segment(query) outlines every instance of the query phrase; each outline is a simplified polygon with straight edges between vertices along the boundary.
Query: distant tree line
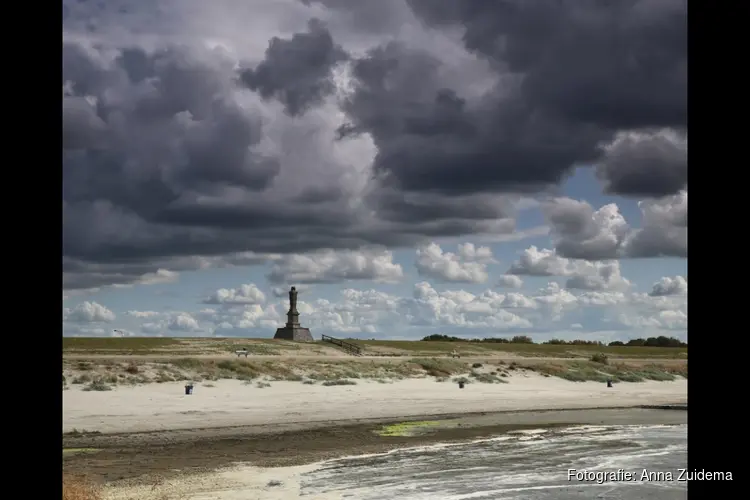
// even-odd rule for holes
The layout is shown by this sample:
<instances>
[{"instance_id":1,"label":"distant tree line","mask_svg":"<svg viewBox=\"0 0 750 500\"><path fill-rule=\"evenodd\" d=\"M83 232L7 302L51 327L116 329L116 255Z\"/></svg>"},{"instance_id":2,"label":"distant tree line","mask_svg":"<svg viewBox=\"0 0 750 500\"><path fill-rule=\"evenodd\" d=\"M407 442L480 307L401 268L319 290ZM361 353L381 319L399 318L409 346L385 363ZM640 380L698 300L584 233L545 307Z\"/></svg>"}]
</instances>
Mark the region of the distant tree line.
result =
<instances>
[{"instance_id":1,"label":"distant tree line","mask_svg":"<svg viewBox=\"0 0 750 500\"><path fill-rule=\"evenodd\" d=\"M636 346L659 347L687 347L687 343L675 338L663 336L657 337L650 337L646 339L641 338L637 339L632 339L625 343L618 341L611 342L608 346Z\"/></svg>"},{"instance_id":2,"label":"distant tree line","mask_svg":"<svg viewBox=\"0 0 750 500\"><path fill-rule=\"evenodd\" d=\"M553 339L543 343L543 344L556 345L581 345L604 346L605 343L598 341L585 340L577 339L568 341L559 339Z\"/></svg>"},{"instance_id":3,"label":"distant tree line","mask_svg":"<svg viewBox=\"0 0 750 500\"><path fill-rule=\"evenodd\" d=\"M657 337L650 337L646 339L634 339L630 340L626 343L619 341L615 341L608 344L599 341L583 340L580 339L570 340L553 339L542 343L549 345L555 345L610 346L636 346L659 347L687 347L687 343L682 342L676 338L661 336ZM460 342L469 343L481 343L534 344L535 342L528 336L515 336L511 338L498 338L494 337L478 339L469 339L452 336L436 334L423 337L422 341Z\"/></svg>"},{"instance_id":4,"label":"distant tree line","mask_svg":"<svg viewBox=\"0 0 750 500\"><path fill-rule=\"evenodd\" d=\"M527 336L515 336L511 338L494 338L472 339L468 339L445 335L434 334L429 336L424 337L421 341L431 341L454 342L488 343L515 343L534 344L533 340Z\"/></svg>"}]
</instances>

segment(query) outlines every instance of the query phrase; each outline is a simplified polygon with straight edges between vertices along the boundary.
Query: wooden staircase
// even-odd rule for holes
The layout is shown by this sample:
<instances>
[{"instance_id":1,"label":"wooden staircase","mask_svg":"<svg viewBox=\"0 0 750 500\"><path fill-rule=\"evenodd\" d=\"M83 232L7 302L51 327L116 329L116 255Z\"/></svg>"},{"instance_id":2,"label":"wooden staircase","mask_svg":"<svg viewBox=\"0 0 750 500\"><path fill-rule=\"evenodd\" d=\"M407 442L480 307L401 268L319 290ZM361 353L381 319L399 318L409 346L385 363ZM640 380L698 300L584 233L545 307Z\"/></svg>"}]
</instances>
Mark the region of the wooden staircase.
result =
<instances>
[{"instance_id":1,"label":"wooden staircase","mask_svg":"<svg viewBox=\"0 0 750 500\"><path fill-rule=\"evenodd\" d=\"M325 335L321 335L321 340L335 345L341 348L350 354L358 356L362 354L362 348L355 344L336 338Z\"/></svg>"}]
</instances>

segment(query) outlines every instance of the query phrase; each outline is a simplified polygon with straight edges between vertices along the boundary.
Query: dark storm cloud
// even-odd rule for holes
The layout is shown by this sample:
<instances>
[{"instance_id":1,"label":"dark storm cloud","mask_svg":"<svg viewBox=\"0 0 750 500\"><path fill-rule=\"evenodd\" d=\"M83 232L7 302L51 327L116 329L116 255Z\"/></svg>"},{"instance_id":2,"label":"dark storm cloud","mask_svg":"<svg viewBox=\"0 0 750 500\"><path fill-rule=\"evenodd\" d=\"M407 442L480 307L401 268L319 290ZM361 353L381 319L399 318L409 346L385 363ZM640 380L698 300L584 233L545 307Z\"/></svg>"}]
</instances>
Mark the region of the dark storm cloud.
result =
<instances>
[{"instance_id":1,"label":"dark storm cloud","mask_svg":"<svg viewBox=\"0 0 750 500\"><path fill-rule=\"evenodd\" d=\"M470 104L453 90L440 86L439 70L442 63L433 56L393 43L372 51L354 64L353 73L360 85L345 107L353 123L342 129L344 135L365 131L371 134L378 148L375 170L388 175L385 179L408 191L436 191L455 194L486 191L529 192L558 184L577 162L594 160L597 154L596 145L608 135L591 125L565 122L532 107L517 95L504 96L501 88L478 103Z\"/></svg>"},{"instance_id":2,"label":"dark storm cloud","mask_svg":"<svg viewBox=\"0 0 750 500\"><path fill-rule=\"evenodd\" d=\"M575 121L591 122L614 128L626 128L687 126L687 0L625 0L611 1L589 0L500 0L489 2L478 0L449 1L407 0L415 13L432 25L457 24L465 27L464 41L468 49L487 57L503 69L525 75L522 94L540 107L559 113Z\"/></svg>"},{"instance_id":3,"label":"dark storm cloud","mask_svg":"<svg viewBox=\"0 0 750 500\"><path fill-rule=\"evenodd\" d=\"M429 237L512 232L515 213L501 194L538 192L561 183L576 164L593 165L611 193L660 195L674 193L685 185L678 143L673 150L654 131L686 128L684 20L683 3L666 0L607 2L579 1L407 2L425 23L447 33L462 29L464 46L478 56L478 61L461 47L461 41L425 34L401 2L389 1L379 13L375 3L310 0L311 8L292 2L301 12L330 7L326 21L336 25L336 39L315 19L303 33L251 39L249 46L267 48L264 59L254 68L237 69L240 57L221 49L208 50L196 40L219 32L209 19L196 36L188 19L200 21L209 14L198 1L159 22L139 11L150 33L91 33L81 28L63 40L63 255L68 263L65 288L136 282L146 273L199 265L189 259L220 259L237 252L286 253L367 245L410 245ZM656 205L650 205L650 227L615 244L623 255L680 254L685 231ZM566 233L570 252L608 254L606 239L597 240L592 227ZM340 117L332 99L334 69L348 59L352 81ZM374 20L366 38L343 29L336 12L346 19ZM480 85L462 69L482 64ZM587 236L589 249L576 248L572 237ZM226 44L242 52L244 39L236 38ZM284 17L270 2L262 13ZM110 12L106 26L116 26L117 16ZM280 102L287 113L279 113L271 100ZM234 12L227 6L218 20ZM366 167L374 153L373 172Z\"/></svg>"},{"instance_id":4,"label":"dark storm cloud","mask_svg":"<svg viewBox=\"0 0 750 500\"><path fill-rule=\"evenodd\" d=\"M233 62L220 52L183 47L172 47L151 52L136 48L118 51L116 57L76 42L66 41L63 46L64 73L63 100L63 255L96 263L136 258L144 259L196 254L211 255L248 250L249 230L267 228L269 238L255 244L274 251L285 245L282 233L291 226L327 226L333 221L347 226L347 212L324 207L316 213L306 212L299 205L289 207L254 198L253 194L267 191L280 172L279 159L262 154L258 148L264 133L259 115L241 105L235 95ZM322 230L308 238L299 238L300 247L323 245L326 232Z\"/></svg>"},{"instance_id":5,"label":"dark storm cloud","mask_svg":"<svg viewBox=\"0 0 750 500\"><path fill-rule=\"evenodd\" d=\"M534 191L560 182L576 165L597 163L601 156L600 145L610 142L618 130L667 127L682 128L687 126L686 77L686 6L683 0L651 0L612 2L593 1L483 0L448 1L408 0L414 12L430 26L463 26L465 47L489 61L500 78L496 87L481 99L469 100L458 91L441 85L439 59L394 43L374 50L353 64L359 87L345 107L353 123L342 129L344 136L358 131L371 133L378 147L376 170L387 173L390 181L406 190L457 192L498 191ZM639 189L654 195L674 194L681 186L668 178L679 178L681 174L667 171L678 167L671 163L657 167L660 172L651 189ZM608 183L613 193L633 194L632 181ZM620 179L605 166L606 179Z\"/></svg>"},{"instance_id":6,"label":"dark storm cloud","mask_svg":"<svg viewBox=\"0 0 750 500\"><path fill-rule=\"evenodd\" d=\"M257 91L266 99L274 97L283 103L288 113L294 116L303 113L309 106L318 104L335 89L332 79L331 71L334 66L347 58L347 54L335 44L330 33L319 20L313 19L308 24L308 32L295 34L288 40L274 37L270 42L263 61L254 69L246 69L240 72L241 81L251 89Z\"/></svg>"},{"instance_id":7,"label":"dark storm cloud","mask_svg":"<svg viewBox=\"0 0 750 500\"><path fill-rule=\"evenodd\" d=\"M604 181L606 192L635 196L658 196L664 193L676 192L687 187L687 138L683 135L664 131L653 133L623 134L608 147L604 156L597 166L597 176Z\"/></svg>"},{"instance_id":8,"label":"dark storm cloud","mask_svg":"<svg viewBox=\"0 0 750 500\"><path fill-rule=\"evenodd\" d=\"M72 94L63 96L64 164L63 188L66 201L91 201L90 196L130 202L132 208L159 205L173 199L184 190L209 191L220 185L238 185L250 189L263 189L278 174L278 164L252 150L262 138L261 121L247 114L227 97L229 89L220 73L232 70L226 62L214 62L212 58L220 59L221 54L207 53L198 58L186 49L174 47L148 54L138 48L126 51L109 66L98 66L77 44L63 43L63 55L76 60L64 68L63 74ZM91 176L89 170L92 163L98 164L97 176Z\"/></svg>"},{"instance_id":9,"label":"dark storm cloud","mask_svg":"<svg viewBox=\"0 0 750 500\"><path fill-rule=\"evenodd\" d=\"M255 93L239 87L234 60L223 50L171 45L155 49L100 47L69 38L63 44L63 257L78 266L65 272L65 288L96 287L107 283L135 283L140 275L174 268L169 259L179 263L196 256L216 258L238 252L277 253L304 252L321 248L346 249L372 244L409 245L427 236L469 234L481 229L497 233L513 230L512 213L498 201L483 201L474 207L470 198L459 200L426 193L407 201L375 182L367 187L368 172L357 173L348 162L350 157L333 157L336 146L333 132L338 124L325 115L286 117L272 116ZM313 50L313 63L325 67L319 72L285 72L286 65L299 60L299 53L288 61L270 56L266 62L285 70L271 73L288 89L307 88L311 75L329 78L331 57L318 57ZM401 204L397 218L387 207L388 199ZM310 33L317 33L320 27L313 23Z\"/></svg>"}]
</instances>

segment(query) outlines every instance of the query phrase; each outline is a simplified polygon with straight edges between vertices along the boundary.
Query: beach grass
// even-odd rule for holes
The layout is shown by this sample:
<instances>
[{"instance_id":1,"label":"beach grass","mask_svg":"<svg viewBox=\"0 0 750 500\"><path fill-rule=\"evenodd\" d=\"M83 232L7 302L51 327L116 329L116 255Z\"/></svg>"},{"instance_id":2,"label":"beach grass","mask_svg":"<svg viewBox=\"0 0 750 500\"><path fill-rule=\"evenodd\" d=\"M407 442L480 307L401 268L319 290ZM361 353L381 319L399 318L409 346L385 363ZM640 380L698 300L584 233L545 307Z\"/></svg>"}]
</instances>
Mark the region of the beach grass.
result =
<instances>
[{"instance_id":1,"label":"beach grass","mask_svg":"<svg viewBox=\"0 0 750 500\"><path fill-rule=\"evenodd\" d=\"M424 357L449 356L455 349L463 356L491 356L510 354L532 357L584 358L589 359L596 354L606 355L611 359L622 358L687 359L687 348L667 347L576 345L480 342L420 341L392 340L346 340L362 347L364 355L381 356L407 356ZM333 345L320 341L308 343L296 343L289 340L237 338L197 338L131 337L63 337L63 352L73 354L122 355L183 355L187 357L198 354L228 354L240 349L246 349L251 355L320 354L338 349Z\"/></svg>"},{"instance_id":2,"label":"beach grass","mask_svg":"<svg viewBox=\"0 0 750 500\"><path fill-rule=\"evenodd\" d=\"M328 380L324 381L321 385L326 386L337 386L352 385L356 385L357 383L356 381L347 379L335 379L333 380Z\"/></svg>"},{"instance_id":3,"label":"beach grass","mask_svg":"<svg viewBox=\"0 0 750 500\"><path fill-rule=\"evenodd\" d=\"M568 363L552 363L533 365L519 365L520 369L538 372L544 375L553 376L576 382L594 381L603 382L610 380L614 382L639 382L647 380L662 381L673 381L679 376L687 378L687 365L681 366L667 366L655 364L650 364L637 366L621 363L606 365L596 361L575 361Z\"/></svg>"},{"instance_id":4,"label":"beach grass","mask_svg":"<svg viewBox=\"0 0 750 500\"><path fill-rule=\"evenodd\" d=\"M575 359L525 362L521 360L508 363L502 360L480 363L457 359L434 357L424 357L387 360L370 360L343 358L339 360L294 359L284 360L254 359L231 359L177 358L167 361L152 361L130 360L118 363L107 360L78 361L63 360L63 378L70 383L64 387L82 386L86 391L107 391L119 385L131 385L180 381L202 382L230 379L246 381L294 381L303 383L332 382L326 385L336 385L335 381L364 379L369 380L392 381L414 378L433 377L438 381L457 376L467 376L475 383L507 383L515 374L528 371L578 382L593 381L639 382L646 380L669 381L679 376L687 378L687 362L648 360L640 363L605 359L591 356L598 361Z\"/></svg>"}]
</instances>

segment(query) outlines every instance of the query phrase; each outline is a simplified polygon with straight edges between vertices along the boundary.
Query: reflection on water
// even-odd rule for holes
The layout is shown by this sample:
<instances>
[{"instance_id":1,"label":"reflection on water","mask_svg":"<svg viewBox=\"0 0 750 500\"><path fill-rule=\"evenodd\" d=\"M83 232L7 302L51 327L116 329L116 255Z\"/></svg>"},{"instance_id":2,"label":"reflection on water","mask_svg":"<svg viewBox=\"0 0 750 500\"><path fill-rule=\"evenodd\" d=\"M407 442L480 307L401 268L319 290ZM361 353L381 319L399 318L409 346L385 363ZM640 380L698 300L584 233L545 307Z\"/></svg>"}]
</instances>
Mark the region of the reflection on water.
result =
<instances>
[{"instance_id":1,"label":"reflection on water","mask_svg":"<svg viewBox=\"0 0 750 500\"><path fill-rule=\"evenodd\" d=\"M551 430L522 431L496 438L458 444L446 444L398 450L385 454L345 458L324 463L320 468L302 476L302 498L337 493L343 498L362 500L415 500L512 499L559 500L587 498L618 499L686 499L686 483L656 479L641 481L642 473L671 472L676 477L678 469L687 467L687 425L669 426L580 426Z\"/></svg>"}]
</instances>

